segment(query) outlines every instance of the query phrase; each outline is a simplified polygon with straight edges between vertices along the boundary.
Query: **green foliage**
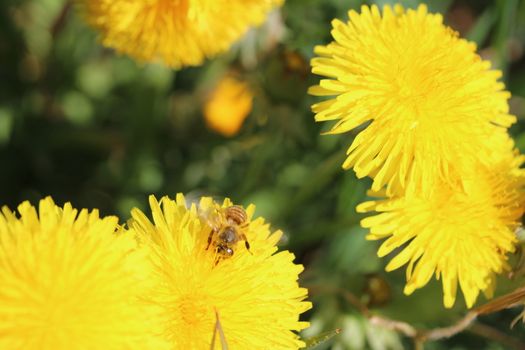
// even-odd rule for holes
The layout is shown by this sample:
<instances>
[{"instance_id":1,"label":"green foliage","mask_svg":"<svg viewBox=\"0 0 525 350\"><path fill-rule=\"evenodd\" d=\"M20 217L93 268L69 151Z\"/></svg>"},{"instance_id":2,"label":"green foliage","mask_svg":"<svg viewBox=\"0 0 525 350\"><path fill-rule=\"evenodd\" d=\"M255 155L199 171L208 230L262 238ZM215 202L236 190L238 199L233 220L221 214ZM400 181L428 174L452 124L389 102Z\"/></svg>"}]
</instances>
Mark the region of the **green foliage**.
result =
<instances>
[{"instance_id":1,"label":"green foliage","mask_svg":"<svg viewBox=\"0 0 525 350\"><path fill-rule=\"evenodd\" d=\"M318 345L322 344L328 341L340 333L340 329L335 329L335 330L324 332L321 334L312 338L305 340L305 342L306 346L302 349L308 350L312 350L318 347Z\"/></svg>"},{"instance_id":2,"label":"green foliage","mask_svg":"<svg viewBox=\"0 0 525 350\"><path fill-rule=\"evenodd\" d=\"M103 214L117 214L126 219L131 207L146 207L148 194L169 195L184 191L190 199L205 195L228 197L241 204L256 203L257 213L285 232L283 248L292 250L306 269L301 283L310 288L314 308L304 317L313 324L303 337L315 339L316 349L399 349L413 345L396 333L372 325L335 290L348 289L375 313L411 323L423 328L447 325L459 318L465 311L460 301L454 310L443 310L439 283L433 283L409 297L403 296L404 272L384 273L388 258L379 259L376 255L377 242L365 241L365 232L359 226L360 217L353 208L365 198L368 179L357 180L351 171L343 171L340 166L354 135L321 136L323 126L314 123L310 105L316 100L305 93L319 79L308 72L314 46L330 41L330 21L334 18L346 19L348 9L358 9L362 3L389 3L393 1L321 0L288 0L281 13L286 31L279 44L256 48L256 65L248 65L241 59L255 45L252 41L272 30L266 27L257 31L255 36L240 42L234 50L199 67L174 71L155 64L141 65L100 46L94 33L65 0L7 0L0 9L0 192L1 203L13 208L23 200L35 201L46 195L52 195L59 204L69 200L77 207L100 208ZM436 1L428 1L430 10L443 12L447 22L479 46L481 54L505 72L506 83L513 96L510 106L520 122L511 130L521 151L525 153L525 2L516 0L488 1ZM233 70L248 81L255 94L254 108L237 137L225 138L208 129L202 119L202 107L211 89L222 75ZM428 349L504 349L500 339L464 333L449 340L429 344ZM511 310L481 319L497 331L524 339L525 331L520 323L510 330L508 326L520 310ZM416 6L420 1L401 1L408 6ZM500 293L510 290L510 286L502 286ZM341 329L341 334L334 337L334 329Z\"/></svg>"}]
</instances>

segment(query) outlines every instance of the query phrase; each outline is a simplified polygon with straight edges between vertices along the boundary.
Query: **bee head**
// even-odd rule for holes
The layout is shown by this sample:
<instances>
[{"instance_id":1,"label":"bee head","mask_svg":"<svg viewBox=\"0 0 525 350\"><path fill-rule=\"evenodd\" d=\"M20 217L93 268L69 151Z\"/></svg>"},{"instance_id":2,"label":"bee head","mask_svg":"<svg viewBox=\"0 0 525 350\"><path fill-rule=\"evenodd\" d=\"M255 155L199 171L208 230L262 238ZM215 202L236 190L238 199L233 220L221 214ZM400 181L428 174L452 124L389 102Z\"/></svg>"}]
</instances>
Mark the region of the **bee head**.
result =
<instances>
[{"instance_id":1,"label":"bee head","mask_svg":"<svg viewBox=\"0 0 525 350\"><path fill-rule=\"evenodd\" d=\"M227 257L229 257L233 256L234 252L232 248L226 246L222 246L222 245L217 247L217 253L218 253Z\"/></svg>"}]
</instances>

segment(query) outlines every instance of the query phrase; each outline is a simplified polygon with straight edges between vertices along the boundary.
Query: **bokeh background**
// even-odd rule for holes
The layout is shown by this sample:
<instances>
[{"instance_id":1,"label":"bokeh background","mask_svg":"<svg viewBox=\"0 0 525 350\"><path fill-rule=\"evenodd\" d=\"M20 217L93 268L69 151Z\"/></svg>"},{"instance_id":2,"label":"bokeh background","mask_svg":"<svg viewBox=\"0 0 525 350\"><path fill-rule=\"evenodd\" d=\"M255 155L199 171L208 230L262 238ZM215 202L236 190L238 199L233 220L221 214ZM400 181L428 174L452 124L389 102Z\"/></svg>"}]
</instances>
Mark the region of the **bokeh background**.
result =
<instances>
[{"instance_id":1,"label":"bokeh background","mask_svg":"<svg viewBox=\"0 0 525 350\"><path fill-rule=\"evenodd\" d=\"M309 288L314 307L305 317L312 325L303 335L310 337L338 328L343 332L316 349L400 349L413 347L411 341L393 332L371 325L344 296L343 290L349 291L374 312L424 328L449 325L466 313L461 296L453 310L444 310L439 282L434 282L409 297L403 296L404 271L383 272L388 258L381 260L376 257L377 242L367 242L354 207L364 199L368 181L356 179L352 171L342 171L341 164L354 135L320 136L329 126L315 124L309 106L317 100L307 95L305 90L319 79L310 73L309 61L313 55L313 46L330 42L330 21L334 18L347 19L346 11L365 3L382 5L391 1L318 0L288 0L282 9L273 13L262 27L251 31L229 52L205 63L202 67L174 70L155 64L143 65L99 45L96 33L85 24L72 3L62 0L3 0L0 9L0 203L14 208L24 200L36 201L49 194L60 204L70 200L76 207L99 208L103 214L118 215L125 221L132 206L146 209L148 194L173 196L182 191L191 199L204 195L230 198L241 204L256 203L257 213L286 233L281 247L291 250L306 268L301 283ZM426 1L431 11L443 13L448 24L478 45L480 54L504 72L504 80L512 94L511 109L519 121L511 130L521 151L525 153L525 2L517 0L481 1ZM203 109L218 81L226 75L233 75L247 82L254 96L252 111L236 135L227 138L207 127L203 117ZM427 349L504 349L525 346L525 330L521 323L510 329L509 324L522 310L514 309L481 318L470 330L448 340L425 344ZM498 294L525 284L522 278L499 282ZM415 7L420 1L401 1L406 7Z\"/></svg>"}]
</instances>

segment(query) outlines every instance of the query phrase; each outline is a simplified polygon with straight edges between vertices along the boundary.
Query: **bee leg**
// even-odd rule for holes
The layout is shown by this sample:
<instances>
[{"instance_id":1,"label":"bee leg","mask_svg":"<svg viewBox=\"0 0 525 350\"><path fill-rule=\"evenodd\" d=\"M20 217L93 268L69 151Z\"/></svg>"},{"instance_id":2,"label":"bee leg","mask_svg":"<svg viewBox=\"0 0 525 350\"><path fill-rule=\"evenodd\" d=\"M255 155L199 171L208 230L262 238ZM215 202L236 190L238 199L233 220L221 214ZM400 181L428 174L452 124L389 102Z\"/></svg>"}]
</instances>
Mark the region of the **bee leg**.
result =
<instances>
[{"instance_id":1,"label":"bee leg","mask_svg":"<svg viewBox=\"0 0 525 350\"><path fill-rule=\"evenodd\" d=\"M252 255L254 254L250 251L250 245L248 241L245 241L245 246L248 252Z\"/></svg>"},{"instance_id":2,"label":"bee leg","mask_svg":"<svg viewBox=\"0 0 525 350\"><path fill-rule=\"evenodd\" d=\"M211 244L212 240L214 234L217 233L215 229L212 229L208 237L206 249L204 250L208 250Z\"/></svg>"},{"instance_id":3,"label":"bee leg","mask_svg":"<svg viewBox=\"0 0 525 350\"><path fill-rule=\"evenodd\" d=\"M245 244L245 246L248 252L253 255L253 254L250 250L250 245L245 235L243 234L239 237L244 240Z\"/></svg>"}]
</instances>

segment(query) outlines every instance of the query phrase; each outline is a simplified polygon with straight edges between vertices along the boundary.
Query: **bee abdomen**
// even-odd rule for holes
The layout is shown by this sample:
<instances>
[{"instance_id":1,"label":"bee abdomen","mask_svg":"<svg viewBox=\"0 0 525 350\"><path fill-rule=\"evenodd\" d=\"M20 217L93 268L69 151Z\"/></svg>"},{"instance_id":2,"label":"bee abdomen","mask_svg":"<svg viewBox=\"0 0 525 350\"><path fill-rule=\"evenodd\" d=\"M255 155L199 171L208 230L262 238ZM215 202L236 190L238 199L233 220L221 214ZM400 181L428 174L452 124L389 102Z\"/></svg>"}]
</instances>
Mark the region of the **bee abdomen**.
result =
<instances>
[{"instance_id":1,"label":"bee abdomen","mask_svg":"<svg viewBox=\"0 0 525 350\"><path fill-rule=\"evenodd\" d=\"M246 222L247 220L247 216L246 212L242 207L237 205L233 205L225 209L225 215L228 220L233 220L236 224L240 225Z\"/></svg>"}]
</instances>

